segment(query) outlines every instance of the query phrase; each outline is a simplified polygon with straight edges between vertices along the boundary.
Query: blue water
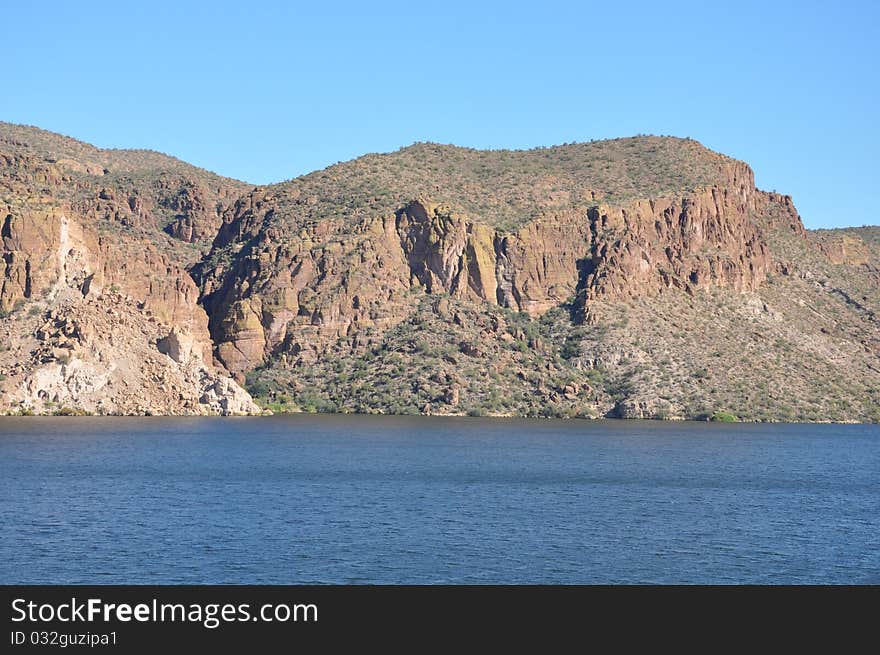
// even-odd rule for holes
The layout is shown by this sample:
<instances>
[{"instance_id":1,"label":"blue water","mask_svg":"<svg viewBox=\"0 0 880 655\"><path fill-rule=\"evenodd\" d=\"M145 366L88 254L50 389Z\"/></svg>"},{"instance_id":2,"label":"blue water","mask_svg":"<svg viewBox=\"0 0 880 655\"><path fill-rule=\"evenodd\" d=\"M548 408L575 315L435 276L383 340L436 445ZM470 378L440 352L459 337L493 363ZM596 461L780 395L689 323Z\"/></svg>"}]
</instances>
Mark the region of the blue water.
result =
<instances>
[{"instance_id":1,"label":"blue water","mask_svg":"<svg viewBox=\"0 0 880 655\"><path fill-rule=\"evenodd\" d=\"M249 419L0 418L0 583L879 583L880 579L880 432L879 426L753 425L611 421L607 422L338 416L296 416Z\"/></svg>"}]
</instances>

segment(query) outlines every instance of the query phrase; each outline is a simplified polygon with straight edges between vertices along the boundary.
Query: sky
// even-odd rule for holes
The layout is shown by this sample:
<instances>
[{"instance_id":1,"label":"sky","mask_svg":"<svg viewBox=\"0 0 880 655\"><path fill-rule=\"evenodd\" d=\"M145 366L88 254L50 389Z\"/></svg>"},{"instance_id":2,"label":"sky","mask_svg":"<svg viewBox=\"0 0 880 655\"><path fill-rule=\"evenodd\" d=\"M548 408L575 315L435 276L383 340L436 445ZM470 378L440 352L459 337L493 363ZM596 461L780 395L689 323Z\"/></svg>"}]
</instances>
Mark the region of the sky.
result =
<instances>
[{"instance_id":1,"label":"sky","mask_svg":"<svg viewBox=\"0 0 880 655\"><path fill-rule=\"evenodd\" d=\"M874 194L879 190L880 2L868 1L607 2L478 2L315 2L227 1L71 2L1 0L3 23L0 120L39 126L104 147L151 148L222 174L257 184L277 182L370 152L388 152L420 140L483 148L522 148L639 134L660 134L694 138L711 148L750 163L760 188L791 194L808 228L880 223Z\"/></svg>"}]
</instances>

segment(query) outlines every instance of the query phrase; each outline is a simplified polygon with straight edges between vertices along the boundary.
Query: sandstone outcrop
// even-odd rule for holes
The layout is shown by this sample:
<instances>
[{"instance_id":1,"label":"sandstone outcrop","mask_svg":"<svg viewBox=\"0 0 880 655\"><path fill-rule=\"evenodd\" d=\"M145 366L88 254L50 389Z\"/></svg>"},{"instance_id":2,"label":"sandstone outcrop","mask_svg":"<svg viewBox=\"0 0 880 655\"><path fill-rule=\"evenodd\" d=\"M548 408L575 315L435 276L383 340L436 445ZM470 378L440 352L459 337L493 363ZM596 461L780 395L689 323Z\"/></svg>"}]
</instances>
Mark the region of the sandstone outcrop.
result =
<instances>
[{"instance_id":1,"label":"sandstone outcrop","mask_svg":"<svg viewBox=\"0 0 880 655\"><path fill-rule=\"evenodd\" d=\"M690 292L713 285L742 291L758 288L771 268L771 255L757 225L750 218L761 201L748 166L731 160L716 185L679 196L630 201L620 206L590 205L551 214L545 213L507 233L425 198L413 199L390 216L361 219L352 226L306 223L297 230L279 223L277 200L260 190L226 217L214 246L215 254L239 249L232 268L203 266L199 274L219 360L238 376L264 363L269 356L315 357L329 343L362 327L391 328L413 311L406 292L415 286L429 293L497 304L537 316L558 305L573 301L581 317L587 316L591 302L600 298L634 298L672 287Z\"/></svg>"},{"instance_id":2,"label":"sandstone outcrop","mask_svg":"<svg viewBox=\"0 0 880 655\"><path fill-rule=\"evenodd\" d=\"M202 360L199 352L180 350L179 344L193 345L193 337L150 316L146 321L142 312L128 297L111 292L82 300L67 295L54 304L56 308L34 317L41 325L34 333L34 345L20 344L17 369L2 367L5 376L15 376L15 384L4 393L4 410L49 413L75 410L82 413L139 415L160 414L196 415L260 414L260 410L243 389ZM167 330L172 337L156 337ZM170 342L176 345L170 349L162 347Z\"/></svg>"},{"instance_id":3,"label":"sandstone outcrop","mask_svg":"<svg viewBox=\"0 0 880 655\"><path fill-rule=\"evenodd\" d=\"M3 329L0 368L3 392L0 410L49 413L63 409L95 413L223 414L260 412L248 394L213 365L213 351L206 314L198 304L199 291L184 267L186 262L149 232L158 232L156 219L144 205L120 194L121 181L113 185L102 168L100 176L87 166L78 168L27 153L0 156L0 184L5 200L0 206L0 250L4 263L0 285L0 325ZM160 173L155 178L160 184L169 176Z\"/></svg>"},{"instance_id":4,"label":"sandstone outcrop","mask_svg":"<svg viewBox=\"0 0 880 655\"><path fill-rule=\"evenodd\" d=\"M393 153L366 156L279 184L254 188L150 151L107 151L33 128L0 124L0 236L3 262L0 282L0 411L185 414L231 414L260 412L244 385L265 405L284 411L309 411L652 418L704 418L726 413L753 420L880 420L880 332L880 234L873 228L811 232L805 229L790 197L756 190L750 167L683 138L642 137L519 151L483 151L420 143Z\"/></svg>"}]
</instances>

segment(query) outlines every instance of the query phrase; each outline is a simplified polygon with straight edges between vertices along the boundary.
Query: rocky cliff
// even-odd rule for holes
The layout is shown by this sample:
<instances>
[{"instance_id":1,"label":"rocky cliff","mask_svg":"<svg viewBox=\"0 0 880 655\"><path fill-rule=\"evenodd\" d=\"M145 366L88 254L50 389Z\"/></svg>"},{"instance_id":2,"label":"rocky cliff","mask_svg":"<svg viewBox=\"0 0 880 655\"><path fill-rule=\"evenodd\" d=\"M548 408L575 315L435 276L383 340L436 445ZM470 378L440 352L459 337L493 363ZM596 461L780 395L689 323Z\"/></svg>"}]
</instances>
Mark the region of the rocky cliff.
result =
<instances>
[{"instance_id":1,"label":"rocky cliff","mask_svg":"<svg viewBox=\"0 0 880 655\"><path fill-rule=\"evenodd\" d=\"M21 140L21 129L14 129L15 138L0 139L0 234L4 266L0 296L0 338L0 387L3 391L2 411L167 414L260 413L248 394L214 365L206 312L198 305L199 291L187 271L183 249L168 244L155 203L174 204L155 189L169 193L166 169L128 170L124 179L115 179L104 165L63 158L67 144L59 138L58 149L46 153ZM147 181L145 186L123 190L131 175ZM196 173L186 187L204 185Z\"/></svg>"},{"instance_id":2,"label":"rocky cliff","mask_svg":"<svg viewBox=\"0 0 880 655\"><path fill-rule=\"evenodd\" d=\"M134 413L243 413L257 411L241 384L274 410L687 418L735 415L752 420L874 420L878 419L878 241L856 231L807 232L790 198L757 190L749 167L685 139L647 137L519 151L480 151L422 143L385 155L371 155L280 184L254 189L146 151L104 151L31 128L0 126L4 276L0 300L9 347L0 356L4 407Z\"/></svg>"},{"instance_id":3,"label":"rocky cliff","mask_svg":"<svg viewBox=\"0 0 880 655\"><path fill-rule=\"evenodd\" d=\"M743 291L759 287L772 264L769 248L751 217L766 199L754 186L752 172L745 164L724 160L711 186L645 199L628 199L614 205L589 200L577 206L542 211L513 229L503 229L480 216L470 216L450 203L438 203L422 196L392 211L359 217L355 221L299 219L288 225L278 220L288 212L297 220L298 202L292 211L283 208L286 190L255 192L225 217L208 262L197 267L220 360L239 377L274 356L314 357L328 344L366 326L388 328L406 318L412 310L412 290L495 304L537 317L554 307L573 301L578 316L587 317L592 302L601 298L625 299L653 295L669 287L690 292L712 285Z\"/></svg>"}]
</instances>

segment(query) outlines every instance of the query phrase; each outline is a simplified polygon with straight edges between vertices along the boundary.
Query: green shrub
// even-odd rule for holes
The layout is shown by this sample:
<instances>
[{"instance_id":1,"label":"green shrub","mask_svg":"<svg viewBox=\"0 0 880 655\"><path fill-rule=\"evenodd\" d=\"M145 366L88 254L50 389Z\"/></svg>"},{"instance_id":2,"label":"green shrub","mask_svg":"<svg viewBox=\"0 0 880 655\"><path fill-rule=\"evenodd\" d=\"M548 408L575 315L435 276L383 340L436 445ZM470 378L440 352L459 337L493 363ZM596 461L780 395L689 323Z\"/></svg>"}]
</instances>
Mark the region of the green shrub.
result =
<instances>
[{"instance_id":1,"label":"green shrub","mask_svg":"<svg viewBox=\"0 0 880 655\"><path fill-rule=\"evenodd\" d=\"M604 387L605 383L605 374L604 369L600 368L594 368L586 371L586 376L589 381L592 385L600 387Z\"/></svg>"},{"instance_id":2,"label":"green shrub","mask_svg":"<svg viewBox=\"0 0 880 655\"><path fill-rule=\"evenodd\" d=\"M81 416L86 415L84 411L80 409L76 409L63 406L55 411L54 414L56 416Z\"/></svg>"},{"instance_id":3,"label":"green shrub","mask_svg":"<svg viewBox=\"0 0 880 655\"><path fill-rule=\"evenodd\" d=\"M254 397L266 397L270 392L270 388L267 382L261 379L259 379L251 375L248 375L246 381L245 386L249 393Z\"/></svg>"},{"instance_id":4,"label":"green shrub","mask_svg":"<svg viewBox=\"0 0 880 655\"><path fill-rule=\"evenodd\" d=\"M580 341L574 338L568 338L562 346L560 353L561 357L567 360L574 358L580 355Z\"/></svg>"}]
</instances>

